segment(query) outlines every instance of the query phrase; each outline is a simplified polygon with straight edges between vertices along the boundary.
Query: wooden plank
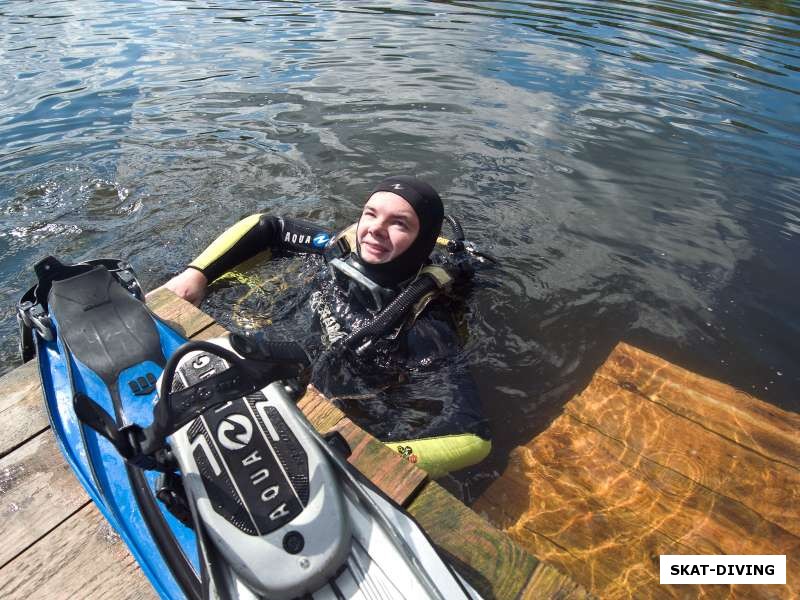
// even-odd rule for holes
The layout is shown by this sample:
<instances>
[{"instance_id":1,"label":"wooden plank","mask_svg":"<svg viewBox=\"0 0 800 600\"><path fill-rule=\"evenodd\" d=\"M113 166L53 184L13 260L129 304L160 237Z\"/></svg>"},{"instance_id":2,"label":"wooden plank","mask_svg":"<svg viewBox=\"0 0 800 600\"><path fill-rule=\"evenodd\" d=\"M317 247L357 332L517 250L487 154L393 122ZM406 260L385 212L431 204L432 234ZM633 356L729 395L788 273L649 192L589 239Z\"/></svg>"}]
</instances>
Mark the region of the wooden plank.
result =
<instances>
[{"instance_id":1,"label":"wooden plank","mask_svg":"<svg viewBox=\"0 0 800 600\"><path fill-rule=\"evenodd\" d=\"M548 564L540 561L527 585L520 595L520 600L550 600L556 598L560 600L588 600L593 597L575 581Z\"/></svg>"},{"instance_id":2,"label":"wooden plank","mask_svg":"<svg viewBox=\"0 0 800 600\"><path fill-rule=\"evenodd\" d=\"M693 373L637 348L620 342L596 375L615 382L620 386L664 406L668 409L773 460L783 462L800 470L800 445L797 440L800 429L800 415L781 410L727 385Z\"/></svg>"},{"instance_id":3,"label":"wooden plank","mask_svg":"<svg viewBox=\"0 0 800 600\"><path fill-rule=\"evenodd\" d=\"M7 373L0 378L0 389L4 390L0 401L0 421L3 425L3 433L0 437L0 457L4 456L21 445L27 440L45 430L49 425L43 404L37 364L32 361Z\"/></svg>"},{"instance_id":4,"label":"wooden plank","mask_svg":"<svg viewBox=\"0 0 800 600\"><path fill-rule=\"evenodd\" d=\"M338 424L345 416L344 412L336 407L311 385L309 385L303 397L299 400L297 405L312 425L321 433L326 433Z\"/></svg>"},{"instance_id":5,"label":"wooden plank","mask_svg":"<svg viewBox=\"0 0 800 600\"><path fill-rule=\"evenodd\" d=\"M340 421L334 429L340 433L348 443L352 451L348 461L398 504L402 506L407 503L427 480L427 473L413 465L379 441L345 418Z\"/></svg>"},{"instance_id":6,"label":"wooden plank","mask_svg":"<svg viewBox=\"0 0 800 600\"><path fill-rule=\"evenodd\" d=\"M592 450L583 437L588 431L584 426L565 427L566 419L561 417L531 445L515 450L510 459L508 468L475 504L476 509L484 513L524 548L544 561L554 564L591 592L603 598L615 597L625 585L630 597L638 597L657 585L657 557L661 554L691 554L690 548L676 547L673 540L636 518L636 511L647 511L647 501L641 496L647 493L649 483L630 478L625 467L618 466L613 470L596 455L587 460L583 454ZM622 501L609 502L602 494L607 487L614 495L623 494ZM659 589L656 598L672 597L666 589ZM695 593L696 587L689 586L686 593ZM559 469L567 463L567 470L562 473Z\"/></svg>"},{"instance_id":7,"label":"wooden plank","mask_svg":"<svg viewBox=\"0 0 800 600\"><path fill-rule=\"evenodd\" d=\"M587 389L565 406L565 413L537 438L512 453L507 470L474 505L540 559L551 561L600 597L718 597L767 598L800 597L800 582L790 579L788 586L661 586L658 581L658 556L662 554L786 554L788 574L799 570L800 528L798 469L800 417L768 405L720 383L699 376L630 346L621 343L598 371Z\"/></svg>"},{"instance_id":8,"label":"wooden plank","mask_svg":"<svg viewBox=\"0 0 800 600\"><path fill-rule=\"evenodd\" d=\"M91 502L46 537L29 549L21 559L14 560L0 569L0 597L12 599L48 599L99 598L116 600L157 598L155 592L122 541L111 528Z\"/></svg>"},{"instance_id":9,"label":"wooden plank","mask_svg":"<svg viewBox=\"0 0 800 600\"><path fill-rule=\"evenodd\" d=\"M520 548L501 532L492 526L434 482L429 482L408 507L409 512L425 530L438 547L448 555L459 572L486 598L516 599L526 587L538 563L537 559Z\"/></svg>"},{"instance_id":10,"label":"wooden plank","mask_svg":"<svg viewBox=\"0 0 800 600\"><path fill-rule=\"evenodd\" d=\"M0 400L0 420L5 428L0 439L0 457L4 456L27 440L45 430L49 425L43 401L36 362L32 361L0 377L0 389L8 390ZM171 325L187 336L193 336L211 326L214 322L212 318L195 307L166 290L158 290L148 295L148 306Z\"/></svg>"},{"instance_id":11,"label":"wooden plank","mask_svg":"<svg viewBox=\"0 0 800 600\"><path fill-rule=\"evenodd\" d=\"M89 498L74 476L62 455L51 432L47 430L0 460L0 537L4 542L0 547L0 566L6 564L89 502Z\"/></svg>"},{"instance_id":12,"label":"wooden plank","mask_svg":"<svg viewBox=\"0 0 800 600\"><path fill-rule=\"evenodd\" d=\"M163 288L160 288L147 294L147 304L150 309L173 328L188 338L194 336L199 332L215 323L212 317L190 303L178 297L170 291Z\"/></svg>"},{"instance_id":13,"label":"wooden plank","mask_svg":"<svg viewBox=\"0 0 800 600\"><path fill-rule=\"evenodd\" d=\"M556 564L592 592L602 597L672 597L676 595L705 593L707 586L659 586L658 556L662 554L787 554L787 573L800 571L800 540L741 504L650 460L625 445L566 415L556 419L549 429L526 446L517 450L502 478L496 481L476 505L488 514L493 522L502 522L509 535L541 559ZM788 593L800 594L800 581L792 586L755 586L750 597L784 597ZM738 586L713 586L734 595Z\"/></svg>"},{"instance_id":14,"label":"wooden plank","mask_svg":"<svg viewBox=\"0 0 800 600\"><path fill-rule=\"evenodd\" d=\"M728 438L711 432L699 424L665 408L661 403L643 401L640 396L603 377L596 377L586 392L575 397L565 408L566 413L598 430L646 458L722 495L735 500L795 535L800 534L800 471L779 460L772 460L761 454Z\"/></svg>"},{"instance_id":15,"label":"wooden plank","mask_svg":"<svg viewBox=\"0 0 800 600\"><path fill-rule=\"evenodd\" d=\"M312 425L323 434L337 430L347 442L352 452L348 460L352 464L387 495L400 505L404 505L408 501L427 479L427 474L407 461L349 420L341 410L336 407L317 390L310 385L303 396L298 402L298 406Z\"/></svg>"}]
</instances>

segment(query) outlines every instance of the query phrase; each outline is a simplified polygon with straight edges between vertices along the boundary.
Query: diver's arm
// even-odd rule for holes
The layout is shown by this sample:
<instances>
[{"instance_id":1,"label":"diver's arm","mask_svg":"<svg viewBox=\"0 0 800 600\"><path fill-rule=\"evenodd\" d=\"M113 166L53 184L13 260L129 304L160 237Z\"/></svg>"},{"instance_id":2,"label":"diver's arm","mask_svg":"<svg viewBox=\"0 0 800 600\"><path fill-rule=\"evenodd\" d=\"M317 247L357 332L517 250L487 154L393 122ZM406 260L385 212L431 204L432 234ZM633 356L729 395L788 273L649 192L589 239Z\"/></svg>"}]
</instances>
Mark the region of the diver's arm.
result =
<instances>
[{"instance_id":1,"label":"diver's arm","mask_svg":"<svg viewBox=\"0 0 800 600\"><path fill-rule=\"evenodd\" d=\"M314 223L299 219L279 218L276 244L276 248L292 252L319 254L323 254L332 236L332 232Z\"/></svg>"},{"instance_id":2,"label":"diver's arm","mask_svg":"<svg viewBox=\"0 0 800 600\"><path fill-rule=\"evenodd\" d=\"M279 220L275 217L262 214L254 214L243 219L227 229L219 236L196 258L187 267L201 272L209 283L242 262L260 253L275 247L279 233Z\"/></svg>"},{"instance_id":3,"label":"diver's arm","mask_svg":"<svg viewBox=\"0 0 800 600\"><path fill-rule=\"evenodd\" d=\"M173 277L158 289L164 288L168 289L181 298L198 306L203 299L208 282L207 277L200 271L192 268L188 268L179 274Z\"/></svg>"},{"instance_id":4,"label":"diver's arm","mask_svg":"<svg viewBox=\"0 0 800 600\"><path fill-rule=\"evenodd\" d=\"M300 219L280 218L262 214L255 214L240 221L224 232L193 261L188 266L200 271L211 281L243 262L266 250L281 250L305 253L321 253L330 238L330 232L312 223Z\"/></svg>"},{"instance_id":5,"label":"diver's arm","mask_svg":"<svg viewBox=\"0 0 800 600\"><path fill-rule=\"evenodd\" d=\"M163 285L180 297L198 305L204 296L207 284L238 265L262 252L269 250L282 250L307 253L321 253L330 238L329 232L309 222L297 219L279 218L264 214L256 214L245 218L230 227L219 236L195 259L189 264L187 269Z\"/></svg>"},{"instance_id":6,"label":"diver's arm","mask_svg":"<svg viewBox=\"0 0 800 600\"><path fill-rule=\"evenodd\" d=\"M241 220L226 230L211 243L184 271L167 281L162 287L168 289L181 298L199 306L205 294L208 283L245 260L273 247L277 239L278 231L278 219L267 215L255 214Z\"/></svg>"}]
</instances>

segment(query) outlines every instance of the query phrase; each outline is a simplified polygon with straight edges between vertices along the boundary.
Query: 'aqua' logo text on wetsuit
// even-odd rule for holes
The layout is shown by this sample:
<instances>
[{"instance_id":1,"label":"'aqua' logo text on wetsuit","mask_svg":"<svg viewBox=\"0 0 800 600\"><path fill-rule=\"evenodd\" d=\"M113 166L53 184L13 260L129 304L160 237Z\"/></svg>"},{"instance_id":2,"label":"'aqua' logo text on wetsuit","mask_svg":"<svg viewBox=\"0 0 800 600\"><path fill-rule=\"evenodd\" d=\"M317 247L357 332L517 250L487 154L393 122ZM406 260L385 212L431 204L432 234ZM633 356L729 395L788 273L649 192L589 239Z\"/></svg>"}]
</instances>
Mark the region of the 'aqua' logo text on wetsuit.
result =
<instances>
[{"instance_id":1,"label":"'aqua' logo text on wetsuit","mask_svg":"<svg viewBox=\"0 0 800 600\"><path fill-rule=\"evenodd\" d=\"M307 234L302 234L292 233L288 231L285 233L284 242L295 244L307 244L311 243L311 236Z\"/></svg>"},{"instance_id":2,"label":"'aqua' logo text on wetsuit","mask_svg":"<svg viewBox=\"0 0 800 600\"><path fill-rule=\"evenodd\" d=\"M301 233L294 233L287 231L284 237L284 242L294 244L306 245L311 244L317 248L324 248L328 243L331 237L326 233L319 233L313 236Z\"/></svg>"}]
</instances>

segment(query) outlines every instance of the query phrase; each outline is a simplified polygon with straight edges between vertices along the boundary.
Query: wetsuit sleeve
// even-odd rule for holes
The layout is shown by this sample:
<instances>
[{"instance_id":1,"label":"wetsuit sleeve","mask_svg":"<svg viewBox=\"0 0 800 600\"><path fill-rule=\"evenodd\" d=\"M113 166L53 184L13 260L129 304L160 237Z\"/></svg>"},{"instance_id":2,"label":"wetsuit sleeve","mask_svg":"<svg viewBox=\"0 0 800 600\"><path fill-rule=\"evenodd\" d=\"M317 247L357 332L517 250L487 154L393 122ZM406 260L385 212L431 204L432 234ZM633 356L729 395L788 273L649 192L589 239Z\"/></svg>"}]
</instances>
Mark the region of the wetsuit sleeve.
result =
<instances>
[{"instance_id":1,"label":"wetsuit sleeve","mask_svg":"<svg viewBox=\"0 0 800 600\"><path fill-rule=\"evenodd\" d=\"M330 232L311 223L297 219L280 218L263 214L256 214L245 218L230 227L217 238L195 259L187 266L201 271L210 282L249 258L268 250L282 250L307 253L322 253L330 238Z\"/></svg>"},{"instance_id":2,"label":"wetsuit sleeve","mask_svg":"<svg viewBox=\"0 0 800 600\"><path fill-rule=\"evenodd\" d=\"M277 248L287 251L305 253L322 254L330 241L332 236L332 232L313 223L298 219L279 218L278 225Z\"/></svg>"}]
</instances>

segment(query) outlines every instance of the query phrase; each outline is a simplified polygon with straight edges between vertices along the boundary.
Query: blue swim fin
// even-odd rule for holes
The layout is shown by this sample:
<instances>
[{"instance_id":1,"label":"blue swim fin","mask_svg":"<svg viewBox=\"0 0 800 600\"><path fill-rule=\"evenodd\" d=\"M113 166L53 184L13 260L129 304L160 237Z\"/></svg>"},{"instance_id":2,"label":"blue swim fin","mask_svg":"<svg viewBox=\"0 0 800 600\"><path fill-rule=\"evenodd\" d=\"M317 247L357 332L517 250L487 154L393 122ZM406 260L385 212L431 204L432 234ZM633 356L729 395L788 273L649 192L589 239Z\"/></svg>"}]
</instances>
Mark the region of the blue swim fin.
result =
<instances>
[{"instance_id":1,"label":"blue swim fin","mask_svg":"<svg viewBox=\"0 0 800 600\"><path fill-rule=\"evenodd\" d=\"M113 445L94 430L81 424L72 408L75 394L85 394L103 407L120 430L134 423L146 425L154 419L152 409L156 396L156 384L168 357L187 340L148 310L141 300L141 291L130 267L118 261L102 260L68 266L49 256L34 267L40 282L20 300L18 315L22 331L23 357L34 349L38 360L43 393L52 429L71 468L96 505L125 542L161 597L202 598L202 590L195 532L175 518L156 498L158 473L144 471L126 462Z\"/></svg>"},{"instance_id":2,"label":"blue swim fin","mask_svg":"<svg viewBox=\"0 0 800 600\"><path fill-rule=\"evenodd\" d=\"M295 375L302 352L276 360L244 358L246 340L225 338L205 342L189 341L148 310L129 265L116 261L102 260L67 266L50 257L36 265L39 284L24 295L18 306L23 354L35 351L52 429L69 464L92 499L126 543L161 598L235 598L240 600L309 598L474 599L480 596L442 559L416 522L355 470L305 419L282 381Z\"/></svg>"}]
</instances>

